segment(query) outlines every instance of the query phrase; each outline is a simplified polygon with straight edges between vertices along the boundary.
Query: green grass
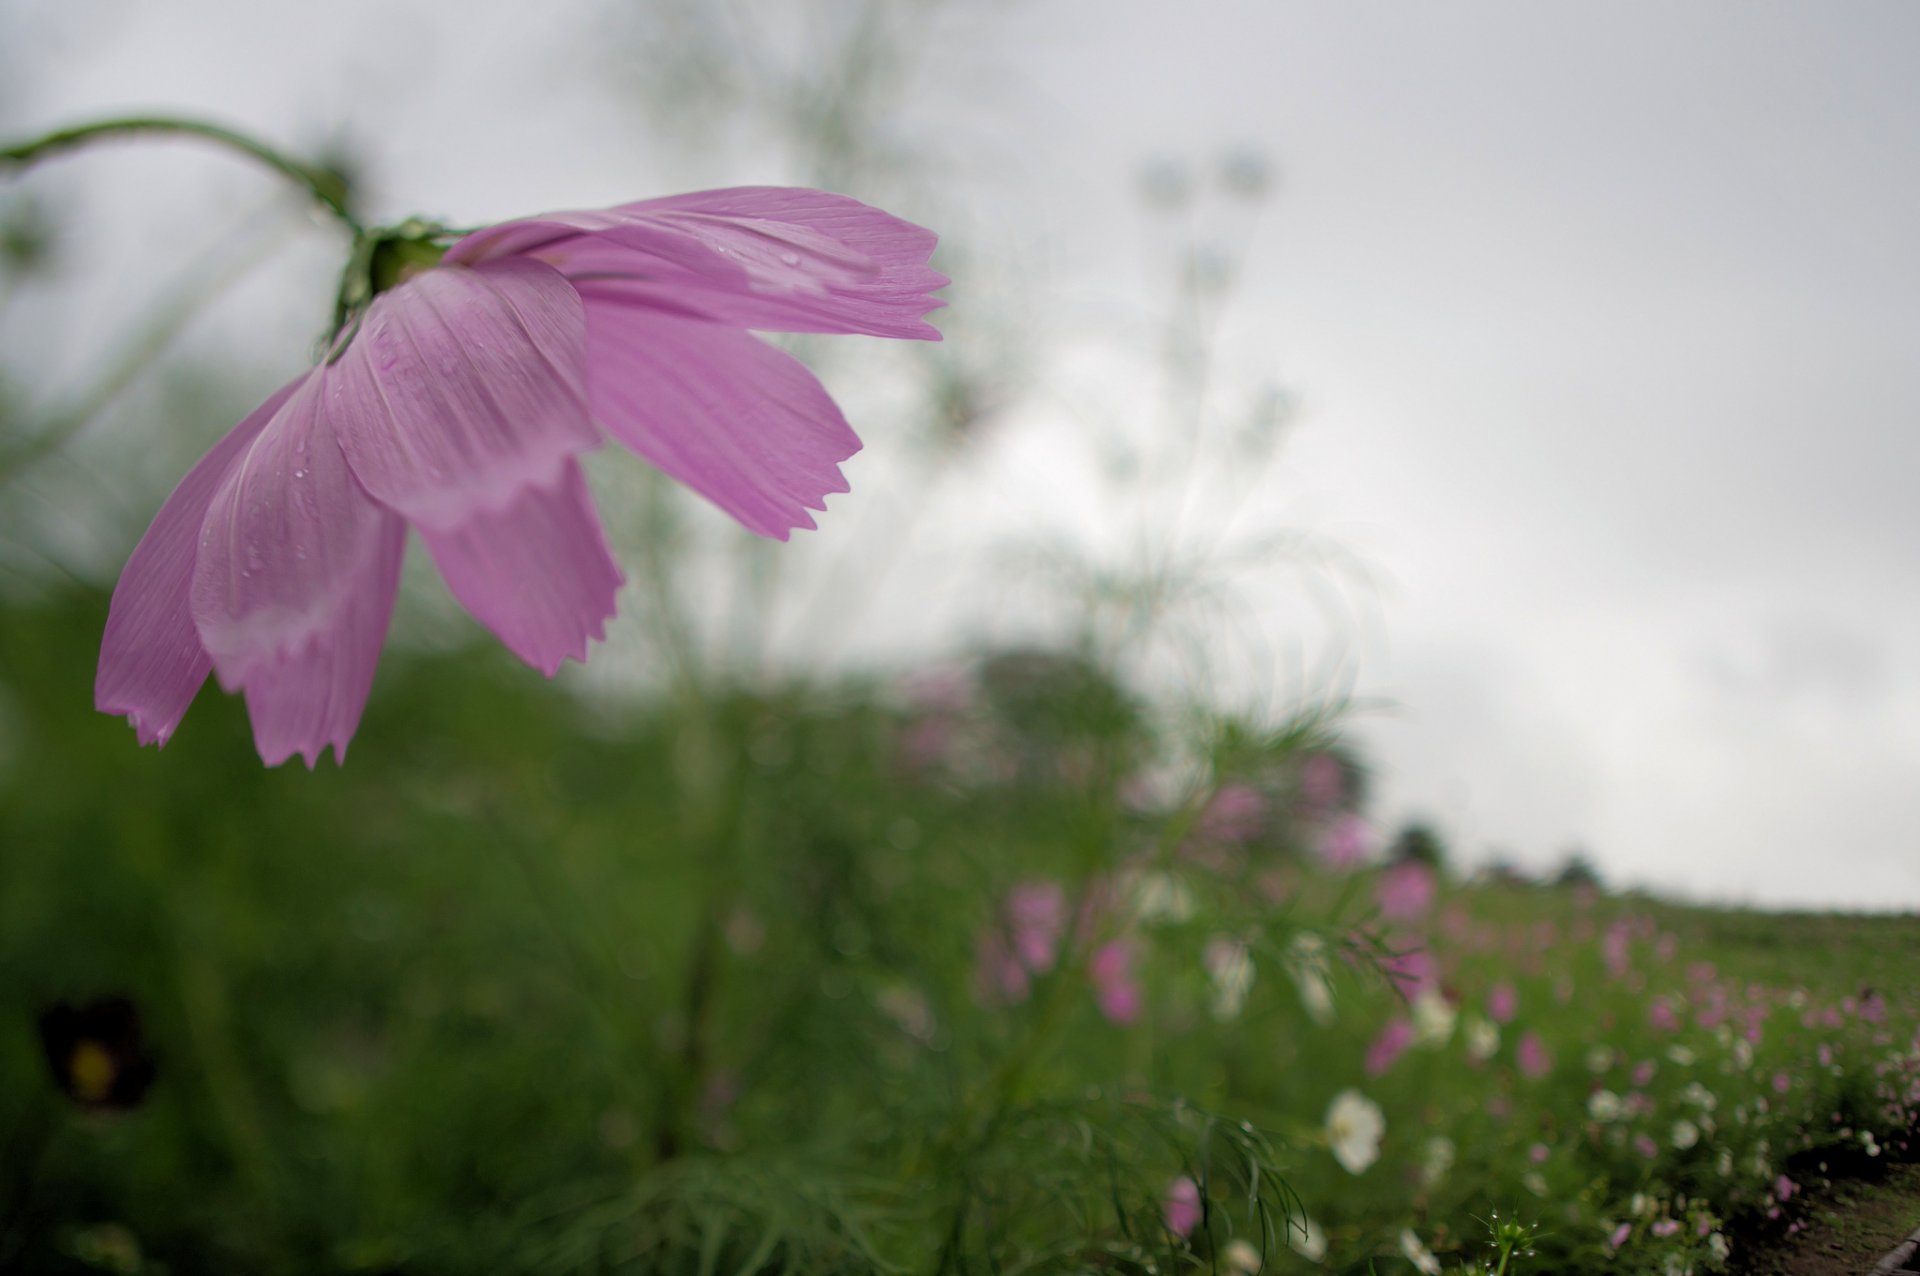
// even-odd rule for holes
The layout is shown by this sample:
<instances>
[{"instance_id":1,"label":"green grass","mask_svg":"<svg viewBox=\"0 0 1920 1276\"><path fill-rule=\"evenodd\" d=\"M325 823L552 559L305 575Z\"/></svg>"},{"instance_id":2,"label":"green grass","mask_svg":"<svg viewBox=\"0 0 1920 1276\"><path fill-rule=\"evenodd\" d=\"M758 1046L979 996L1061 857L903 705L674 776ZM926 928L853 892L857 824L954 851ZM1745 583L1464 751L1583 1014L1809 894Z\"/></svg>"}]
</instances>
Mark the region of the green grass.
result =
<instances>
[{"instance_id":1,"label":"green grass","mask_svg":"<svg viewBox=\"0 0 1920 1276\"><path fill-rule=\"evenodd\" d=\"M1322 722L1174 730L1083 662L1029 653L985 661L958 707L932 707L870 682L704 692L594 713L502 656L388 658L348 767L261 769L239 703L208 691L165 751L136 749L130 730L89 707L99 600L0 611L0 1262L13 1270L538 1272L1225 1271L1252 1249L1273 1270L1406 1271L1405 1229L1454 1267L1486 1257L1492 1214L1540 1226L1511 1271L1607 1272L1714 1266L1711 1236L1757 1241L1801 1218L1804 1198L1777 1201L1776 1182L1871 1133L1891 1160L1912 1127L1920 920L1716 912L1522 885L1445 885L1432 913L1391 925L1372 914L1377 873L1329 873L1308 853L1313 823L1288 805L1303 758L1330 742ZM114 993L137 1002L159 1079L127 1112L82 1111L53 1084L33 1026L42 1007ZM1430 948L1457 1024L1372 1077L1363 1062L1382 1025L1409 1012L1364 957L1379 944ZM978 965L1012 888L1057 882L1074 920L1018 994L995 993ZM1352 1174L1330 1156L1321 1122L1334 1095L1352 1087L1382 1106L1386 1127L1376 1162ZM1259 831L1206 844L1194 819L1216 779L1256 784L1270 803ZM1110 1022L1089 979L1095 952L1109 940L1129 943L1139 1019ZM1311 1014L1290 971L1304 935L1324 946L1336 999L1326 1023ZM1241 1007L1220 1005L1205 953L1244 942L1255 974ZM1184 1241L1162 1226L1162 1196L1182 1174L1201 1185L1208 1216ZM1134 777L1184 762L1197 781L1168 800L1141 800ZM1696 1017L1722 1000L1726 1016L1768 1012L1757 1045ZM1504 982L1519 1006L1486 1059L1488 990ZM1188 915L1141 914L1144 880L1171 882ZM1328 1243L1316 1265L1286 1243L1306 1216ZM1527 1076L1515 1052L1527 1032L1552 1056L1545 1076ZM1649 1022L1654 997L1674 998L1687 1025L1669 1033ZM1600 1088L1646 1110L1599 1120L1590 1107ZM1884 995L1882 1023L1857 1014L1864 985ZM1618 930L1626 968L1609 969L1606 935ZM1673 1147L1679 1120L1701 1131L1693 1147Z\"/></svg>"}]
</instances>

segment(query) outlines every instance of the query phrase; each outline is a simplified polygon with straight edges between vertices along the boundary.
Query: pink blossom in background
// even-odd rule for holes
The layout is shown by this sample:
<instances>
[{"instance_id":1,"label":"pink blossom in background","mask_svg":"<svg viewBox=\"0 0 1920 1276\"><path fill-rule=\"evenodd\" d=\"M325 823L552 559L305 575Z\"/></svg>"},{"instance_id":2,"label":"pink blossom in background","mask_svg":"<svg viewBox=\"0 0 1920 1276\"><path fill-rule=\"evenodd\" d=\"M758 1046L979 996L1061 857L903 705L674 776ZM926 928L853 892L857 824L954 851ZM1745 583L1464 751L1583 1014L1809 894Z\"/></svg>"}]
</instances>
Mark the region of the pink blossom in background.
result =
<instances>
[{"instance_id":1,"label":"pink blossom in background","mask_svg":"<svg viewBox=\"0 0 1920 1276\"><path fill-rule=\"evenodd\" d=\"M1668 1218L1656 1221L1650 1228L1651 1233L1656 1237L1665 1238L1673 1236L1681 1230L1681 1223L1677 1220ZM1636 1140L1637 1147L1640 1141Z\"/></svg>"},{"instance_id":2,"label":"pink blossom in background","mask_svg":"<svg viewBox=\"0 0 1920 1276\"><path fill-rule=\"evenodd\" d=\"M1122 1026L1131 1024L1138 1019L1142 1005L1142 994L1132 974L1134 947L1130 941L1118 940L1104 945L1094 953L1089 963L1089 978L1094 987L1096 1002L1101 1012L1109 1021Z\"/></svg>"},{"instance_id":3,"label":"pink blossom in background","mask_svg":"<svg viewBox=\"0 0 1920 1276\"><path fill-rule=\"evenodd\" d=\"M1782 1174L1777 1177L1774 1186L1774 1193L1778 1201L1785 1204L1798 1190L1797 1185L1786 1175Z\"/></svg>"},{"instance_id":4,"label":"pink blossom in background","mask_svg":"<svg viewBox=\"0 0 1920 1276\"><path fill-rule=\"evenodd\" d=\"M1785 1071L1778 1071L1773 1074L1771 1084L1776 1094L1785 1095L1791 1087L1791 1079Z\"/></svg>"},{"instance_id":5,"label":"pink blossom in background","mask_svg":"<svg viewBox=\"0 0 1920 1276\"><path fill-rule=\"evenodd\" d=\"M113 596L96 678L96 707L129 718L141 743L166 743L209 673L245 696L259 753L270 766L299 753L311 768L328 745L342 759L367 699L393 607L407 534L416 529L453 595L518 657L549 676L602 635L624 575L611 556L578 460L607 434L710 500L756 534L783 540L846 485L838 468L861 444L821 385L799 361L754 337L748 329L939 339L923 318L947 279L926 266L935 235L847 197L809 190L760 187L701 192L589 212L556 213L486 228L455 241L440 262L376 295L322 363L276 392L213 447L172 492L127 563Z\"/></svg>"},{"instance_id":6,"label":"pink blossom in background","mask_svg":"<svg viewBox=\"0 0 1920 1276\"><path fill-rule=\"evenodd\" d=\"M1517 1015L1518 1003L1517 993L1511 983L1503 981L1494 985L1487 994L1486 1003L1489 1017L1496 1023L1504 1024L1509 1022Z\"/></svg>"},{"instance_id":7,"label":"pink blossom in background","mask_svg":"<svg viewBox=\"0 0 1920 1276\"><path fill-rule=\"evenodd\" d=\"M1217 843L1238 844L1249 841L1259 834L1264 822L1267 806L1266 798L1257 790L1248 785L1235 783L1223 786L1212 796L1198 818L1195 828L1196 835L1203 840Z\"/></svg>"},{"instance_id":8,"label":"pink blossom in background","mask_svg":"<svg viewBox=\"0 0 1920 1276\"><path fill-rule=\"evenodd\" d=\"M1064 888L1058 882L1036 881L1019 884L1009 893L1004 908L1007 930L1014 954L1027 971L1043 974L1054 966L1066 924L1066 904Z\"/></svg>"},{"instance_id":9,"label":"pink blossom in background","mask_svg":"<svg viewBox=\"0 0 1920 1276\"><path fill-rule=\"evenodd\" d=\"M1344 795L1345 781L1344 770L1337 758L1328 753L1316 753L1309 756L1302 766L1300 794L1302 803L1308 815L1331 810L1339 804Z\"/></svg>"},{"instance_id":10,"label":"pink blossom in background","mask_svg":"<svg viewBox=\"0 0 1920 1276\"><path fill-rule=\"evenodd\" d=\"M1616 921L1607 928L1602 940L1604 958L1610 974L1617 978L1623 977L1631 967L1630 951L1631 933L1625 921Z\"/></svg>"},{"instance_id":11,"label":"pink blossom in background","mask_svg":"<svg viewBox=\"0 0 1920 1276\"><path fill-rule=\"evenodd\" d=\"M1364 1057L1364 1069L1370 1078L1384 1075L1415 1040L1416 1030L1411 1021L1402 1015L1388 1021L1370 1044Z\"/></svg>"},{"instance_id":12,"label":"pink blossom in background","mask_svg":"<svg viewBox=\"0 0 1920 1276\"><path fill-rule=\"evenodd\" d=\"M1320 855L1329 865L1338 868L1351 868L1365 861L1373 849L1373 835L1367 821L1358 815L1344 814L1334 819L1321 838L1319 846Z\"/></svg>"},{"instance_id":13,"label":"pink blossom in background","mask_svg":"<svg viewBox=\"0 0 1920 1276\"><path fill-rule=\"evenodd\" d=\"M1657 997L1650 1003L1648 1015L1650 1024L1659 1031L1668 1032L1676 1031L1680 1026L1679 1016L1665 997Z\"/></svg>"},{"instance_id":14,"label":"pink blossom in background","mask_svg":"<svg viewBox=\"0 0 1920 1276\"><path fill-rule=\"evenodd\" d=\"M1637 1087L1644 1087L1650 1084L1657 1071L1657 1064L1652 1060L1642 1060L1635 1068L1631 1076L1632 1084Z\"/></svg>"},{"instance_id":15,"label":"pink blossom in background","mask_svg":"<svg viewBox=\"0 0 1920 1276\"><path fill-rule=\"evenodd\" d=\"M1618 1251L1626 1242L1630 1238L1632 1230L1631 1223L1621 1223L1613 1231L1609 1240L1609 1248L1614 1251Z\"/></svg>"},{"instance_id":16,"label":"pink blossom in background","mask_svg":"<svg viewBox=\"0 0 1920 1276\"><path fill-rule=\"evenodd\" d=\"M1430 866L1415 860L1405 860L1390 867L1382 874L1377 891L1378 903L1383 916L1396 920L1411 920L1424 915L1433 905L1436 889L1436 876Z\"/></svg>"},{"instance_id":17,"label":"pink blossom in background","mask_svg":"<svg viewBox=\"0 0 1920 1276\"><path fill-rule=\"evenodd\" d=\"M1203 1212L1198 1187L1192 1178L1182 1175L1169 1183L1162 1202L1164 1223L1168 1230L1178 1237L1186 1238L1202 1220Z\"/></svg>"},{"instance_id":18,"label":"pink blossom in background","mask_svg":"<svg viewBox=\"0 0 1920 1276\"><path fill-rule=\"evenodd\" d=\"M1389 942L1400 950L1380 958L1380 968L1408 1000L1416 999L1422 992L1439 984L1439 966L1431 952L1423 947L1411 946L1412 941L1400 935Z\"/></svg>"},{"instance_id":19,"label":"pink blossom in background","mask_svg":"<svg viewBox=\"0 0 1920 1276\"><path fill-rule=\"evenodd\" d=\"M1654 1160L1659 1154L1659 1145L1647 1134L1642 1132L1635 1135L1633 1144L1637 1152L1644 1158L1648 1160ZM1655 1226L1656 1234L1659 1226Z\"/></svg>"},{"instance_id":20,"label":"pink blossom in background","mask_svg":"<svg viewBox=\"0 0 1920 1276\"><path fill-rule=\"evenodd\" d=\"M1551 1071L1553 1065L1552 1058L1542 1040L1536 1032L1529 1030L1521 1035L1516 1047L1516 1060L1522 1074L1534 1080L1543 1077Z\"/></svg>"},{"instance_id":21,"label":"pink blossom in background","mask_svg":"<svg viewBox=\"0 0 1920 1276\"><path fill-rule=\"evenodd\" d=\"M1550 1149L1543 1143L1535 1142L1529 1149L1529 1160L1536 1165L1546 1164L1550 1157Z\"/></svg>"}]
</instances>

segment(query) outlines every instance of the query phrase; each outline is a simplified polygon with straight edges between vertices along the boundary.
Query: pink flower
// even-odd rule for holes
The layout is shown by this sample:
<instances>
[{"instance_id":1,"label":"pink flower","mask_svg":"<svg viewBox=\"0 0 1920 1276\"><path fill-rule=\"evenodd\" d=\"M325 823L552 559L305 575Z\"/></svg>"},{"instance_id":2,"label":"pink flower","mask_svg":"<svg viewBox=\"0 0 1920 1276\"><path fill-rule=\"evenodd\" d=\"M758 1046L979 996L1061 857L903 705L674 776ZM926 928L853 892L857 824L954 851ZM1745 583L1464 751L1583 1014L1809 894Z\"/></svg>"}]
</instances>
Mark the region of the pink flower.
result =
<instances>
[{"instance_id":1,"label":"pink flower","mask_svg":"<svg viewBox=\"0 0 1920 1276\"><path fill-rule=\"evenodd\" d=\"M1518 1007L1517 993L1511 984L1503 981L1489 990L1487 997L1487 1006L1489 1017L1497 1023L1508 1023L1515 1017Z\"/></svg>"},{"instance_id":2,"label":"pink flower","mask_svg":"<svg viewBox=\"0 0 1920 1276\"><path fill-rule=\"evenodd\" d=\"M1319 848L1322 858L1330 865L1337 868L1350 868L1362 862L1371 851L1373 843L1372 832L1365 819L1357 815L1348 814L1337 817L1323 835Z\"/></svg>"},{"instance_id":3,"label":"pink flower","mask_svg":"<svg viewBox=\"0 0 1920 1276\"><path fill-rule=\"evenodd\" d=\"M1162 1202L1164 1223L1169 1231L1181 1238L1187 1237L1200 1222L1203 1214L1198 1186L1191 1177L1181 1175L1170 1182Z\"/></svg>"},{"instance_id":4,"label":"pink flower","mask_svg":"<svg viewBox=\"0 0 1920 1276\"><path fill-rule=\"evenodd\" d=\"M1141 1009L1142 995L1131 971L1134 947L1130 941L1118 940L1109 943L1096 950L1089 961L1089 977L1094 989L1096 1002L1103 1016L1113 1023L1124 1026L1137 1021Z\"/></svg>"},{"instance_id":5,"label":"pink flower","mask_svg":"<svg viewBox=\"0 0 1920 1276\"><path fill-rule=\"evenodd\" d=\"M1609 1248L1614 1251L1618 1251L1626 1242L1630 1238L1632 1230L1631 1223L1621 1223L1613 1231L1609 1240Z\"/></svg>"},{"instance_id":6,"label":"pink flower","mask_svg":"<svg viewBox=\"0 0 1920 1276\"><path fill-rule=\"evenodd\" d=\"M838 466L860 443L818 381L798 361L751 336L749 328L938 339L923 317L946 279L926 266L934 235L848 198L802 189L738 188L503 223L457 239L438 262L373 296L319 366L284 386L217 443L173 491L129 560L113 597L96 680L96 706L131 719L141 743L166 743L211 670L227 690L245 692L259 753L270 766L299 753L311 768L328 744L341 759L359 721L389 623L408 528L416 528L454 596L523 661L550 675L602 635L621 581L577 461L609 434L761 535L783 539L845 485ZM431 259L431 243L388 239Z\"/></svg>"},{"instance_id":7,"label":"pink flower","mask_svg":"<svg viewBox=\"0 0 1920 1276\"><path fill-rule=\"evenodd\" d=\"M1011 890L1003 907L1013 952L1026 971L1043 973L1051 969L1056 961L1058 946L1066 928L1066 904L1064 888L1058 883L1049 881L1034 881L1020 884Z\"/></svg>"},{"instance_id":8,"label":"pink flower","mask_svg":"<svg viewBox=\"0 0 1920 1276\"><path fill-rule=\"evenodd\" d=\"M1364 1068L1369 1077L1377 1077L1386 1073L1413 1042L1417 1032L1411 1021L1404 1017L1395 1017L1387 1022L1369 1046L1365 1056Z\"/></svg>"},{"instance_id":9,"label":"pink flower","mask_svg":"<svg viewBox=\"0 0 1920 1276\"><path fill-rule=\"evenodd\" d=\"M1516 1047L1516 1059L1521 1072L1528 1078L1537 1079L1548 1074L1553 1066L1552 1058L1538 1034L1530 1030L1522 1034Z\"/></svg>"},{"instance_id":10,"label":"pink flower","mask_svg":"<svg viewBox=\"0 0 1920 1276\"><path fill-rule=\"evenodd\" d=\"M1377 896L1380 909L1385 917L1397 920L1410 920L1424 915L1432 906L1436 888L1435 875L1430 867L1416 860L1405 860L1387 869L1378 883Z\"/></svg>"},{"instance_id":11,"label":"pink flower","mask_svg":"<svg viewBox=\"0 0 1920 1276\"><path fill-rule=\"evenodd\" d=\"M1201 840L1216 843L1237 844L1247 842L1259 834L1264 820L1267 806L1266 798L1257 790L1248 785L1236 783L1223 786L1214 794L1198 817L1195 832Z\"/></svg>"},{"instance_id":12,"label":"pink flower","mask_svg":"<svg viewBox=\"0 0 1920 1276\"><path fill-rule=\"evenodd\" d=\"M1302 801L1309 815L1335 807L1343 798L1345 786L1345 775L1343 767L1337 758L1327 753L1314 753L1307 758L1301 769L1300 792Z\"/></svg>"}]
</instances>

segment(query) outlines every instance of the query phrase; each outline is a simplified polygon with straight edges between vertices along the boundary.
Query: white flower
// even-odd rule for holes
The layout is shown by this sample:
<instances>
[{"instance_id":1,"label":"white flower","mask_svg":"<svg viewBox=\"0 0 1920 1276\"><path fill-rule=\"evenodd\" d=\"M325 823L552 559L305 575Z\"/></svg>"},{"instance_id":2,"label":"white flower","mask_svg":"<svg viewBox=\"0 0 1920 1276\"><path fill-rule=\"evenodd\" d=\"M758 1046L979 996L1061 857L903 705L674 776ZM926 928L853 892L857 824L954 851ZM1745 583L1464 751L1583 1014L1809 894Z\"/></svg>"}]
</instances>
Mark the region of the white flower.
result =
<instances>
[{"instance_id":1,"label":"white flower","mask_svg":"<svg viewBox=\"0 0 1920 1276\"><path fill-rule=\"evenodd\" d=\"M1683 1119L1674 1123L1671 1132L1671 1144L1677 1150L1686 1150L1696 1146L1700 1137L1700 1130L1693 1122Z\"/></svg>"},{"instance_id":2,"label":"white flower","mask_svg":"<svg viewBox=\"0 0 1920 1276\"><path fill-rule=\"evenodd\" d=\"M1325 1131L1331 1153L1349 1173L1359 1175L1377 1160L1385 1126L1384 1115L1379 1105L1356 1090L1349 1088L1340 1092L1329 1107L1325 1122Z\"/></svg>"},{"instance_id":3,"label":"white flower","mask_svg":"<svg viewBox=\"0 0 1920 1276\"><path fill-rule=\"evenodd\" d=\"M1420 1173L1420 1181L1423 1188L1431 1189L1443 1181L1454 1162L1456 1154L1456 1146L1452 1140L1444 1136L1435 1136L1427 1140Z\"/></svg>"},{"instance_id":4,"label":"white flower","mask_svg":"<svg viewBox=\"0 0 1920 1276\"><path fill-rule=\"evenodd\" d=\"M1450 1039L1455 1027L1457 1013L1451 1001L1436 988L1423 989L1414 1000L1411 1007L1417 1041L1421 1046L1441 1047Z\"/></svg>"},{"instance_id":5,"label":"white flower","mask_svg":"<svg viewBox=\"0 0 1920 1276\"><path fill-rule=\"evenodd\" d=\"M1466 1050L1470 1059L1483 1063L1490 1059L1499 1051L1500 1033L1497 1025L1485 1018L1474 1016L1468 1020L1465 1030Z\"/></svg>"},{"instance_id":6,"label":"white flower","mask_svg":"<svg viewBox=\"0 0 1920 1276\"><path fill-rule=\"evenodd\" d=\"M1243 1239L1235 1239L1227 1244L1221 1252L1222 1267L1227 1276L1254 1276L1262 1270L1263 1264L1260 1252L1249 1242Z\"/></svg>"},{"instance_id":7,"label":"white flower","mask_svg":"<svg viewBox=\"0 0 1920 1276\"><path fill-rule=\"evenodd\" d=\"M1236 1017L1242 1009L1255 973L1247 943L1224 936L1216 936L1206 945L1204 961L1213 989L1211 1008L1215 1018L1225 1021Z\"/></svg>"},{"instance_id":8,"label":"white flower","mask_svg":"<svg viewBox=\"0 0 1920 1276\"><path fill-rule=\"evenodd\" d=\"M1590 1095L1587 1106L1590 1117L1596 1121L1611 1122L1619 1118L1623 1110L1622 1099L1611 1090L1601 1089L1595 1091Z\"/></svg>"},{"instance_id":9,"label":"white flower","mask_svg":"<svg viewBox=\"0 0 1920 1276\"><path fill-rule=\"evenodd\" d=\"M1691 1066L1695 1061L1695 1055L1691 1050L1683 1045L1676 1044L1668 1048L1667 1055L1668 1059L1675 1064L1682 1067Z\"/></svg>"},{"instance_id":10,"label":"white flower","mask_svg":"<svg viewBox=\"0 0 1920 1276\"><path fill-rule=\"evenodd\" d=\"M1319 936L1311 933L1300 933L1293 939L1287 961L1288 970L1295 983L1304 1007L1314 1022L1324 1027L1332 1023L1335 1016L1331 972L1323 942Z\"/></svg>"},{"instance_id":11,"label":"white flower","mask_svg":"<svg viewBox=\"0 0 1920 1276\"><path fill-rule=\"evenodd\" d=\"M1692 1081L1680 1091L1680 1095L1686 1101L1698 1107L1704 1112L1714 1111L1717 1107L1717 1097L1699 1081Z\"/></svg>"},{"instance_id":12,"label":"white flower","mask_svg":"<svg viewBox=\"0 0 1920 1276\"><path fill-rule=\"evenodd\" d=\"M1598 1074L1608 1071L1615 1063L1615 1052L1603 1043L1590 1048L1586 1055L1586 1065L1589 1071Z\"/></svg>"},{"instance_id":13,"label":"white flower","mask_svg":"<svg viewBox=\"0 0 1920 1276\"><path fill-rule=\"evenodd\" d=\"M1134 884L1132 900L1137 917L1144 923L1178 923L1191 918L1196 907L1192 893L1183 882L1167 872L1143 873Z\"/></svg>"},{"instance_id":14,"label":"white flower","mask_svg":"<svg viewBox=\"0 0 1920 1276\"><path fill-rule=\"evenodd\" d=\"M1734 1172L1734 1161L1731 1149L1724 1146L1718 1150L1715 1165L1716 1171L1722 1178L1731 1178Z\"/></svg>"},{"instance_id":15,"label":"white flower","mask_svg":"<svg viewBox=\"0 0 1920 1276\"><path fill-rule=\"evenodd\" d=\"M1325 1234L1312 1219L1303 1215L1297 1220L1289 1220L1287 1230L1288 1243L1294 1251L1312 1262L1320 1262L1326 1252L1327 1244Z\"/></svg>"},{"instance_id":16,"label":"white flower","mask_svg":"<svg viewBox=\"0 0 1920 1276\"><path fill-rule=\"evenodd\" d=\"M1402 1253L1415 1268L1426 1276L1439 1276L1442 1270L1441 1264L1429 1249L1425 1247L1414 1232L1410 1229L1403 1229L1400 1235L1400 1248Z\"/></svg>"},{"instance_id":17,"label":"white flower","mask_svg":"<svg viewBox=\"0 0 1920 1276\"><path fill-rule=\"evenodd\" d=\"M1707 1242L1709 1251L1717 1262L1723 1262L1729 1257L1731 1250L1731 1244L1722 1233L1716 1231L1710 1234Z\"/></svg>"},{"instance_id":18,"label":"white flower","mask_svg":"<svg viewBox=\"0 0 1920 1276\"><path fill-rule=\"evenodd\" d=\"M1543 1175L1535 1171L1530 1171L1522 1176L1522 1184L1535 1195L1544 1198L1549 1194L1549 1187Z\"/></svg>"},{"instance_id":19,"label":"white flower","mask_svg":"<svg viewBox=\"0 0 1920 1276\"><path fill-rule=\"evenodd\" d=\"M1733 1060L1738 1069L1744 1071L1750 1069L1754 1061L1754 1051L1751 1043L1746 1037L1740 1037L1733 1042Z\"/></svg>"}]
</instances>

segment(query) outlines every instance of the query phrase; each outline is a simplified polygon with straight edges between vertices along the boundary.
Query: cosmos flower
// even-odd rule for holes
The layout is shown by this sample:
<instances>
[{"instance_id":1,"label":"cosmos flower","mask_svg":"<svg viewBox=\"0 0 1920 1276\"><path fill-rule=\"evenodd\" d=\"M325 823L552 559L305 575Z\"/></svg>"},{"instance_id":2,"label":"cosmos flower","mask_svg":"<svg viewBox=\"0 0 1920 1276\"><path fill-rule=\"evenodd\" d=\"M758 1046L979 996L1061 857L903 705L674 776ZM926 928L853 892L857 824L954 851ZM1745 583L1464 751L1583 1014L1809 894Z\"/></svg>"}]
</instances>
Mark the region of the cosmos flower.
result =
<instances>
[{"instance_id":1,"label":"cosmos flower","mask_svg":"<svg viewBox=\"0 0 1920 1276\"><path fill-rule=\"evenodd\" d=\"M373 296L342 331L325 361L279 390L214 446L173 491L129 560L113 596L96 682L97 708L129 717L142 743L166 743L210 671L228 691L244 691L260 755L272 766L298 753L312 766L329 743L341 759L366 701L391 614L408 528L416 529L454 596L521 660L550 675L602 635L624 576L612 558L578 462L606 433L761 535L783 540L845 485L838 467L861 444L819 382L801 364L748 330L826 332L937 340L924 318L945 278L926 266L935 235L849 198L803 189L734 188L503 223L463 236L444 252L421 240Z\"/></svg>"},{"instance_id":2,"label":"cosmos flower","mask_svg":"<svg viewBox=\"0 0 1920 1276\"><path fill-rule=\"evenodd\" d=\"M1181 1175L1169 1183L1162 1201L1163 1222L1169 1231L1182 1238L1188 1236L1203 1218L1203 1210L1199 1189L1192 1177Z\"/></svg>"},{"instance_id":3,"label":"cosmos flower","mask_svg":"<svg viewBox=\"0 0 1920 1276\"><path fill-rule=\"evenodd\" d=\"M1326 1115L1325 1132L1330 1150L1335 1158L1349 1173L1359 1175L1377 1160L1385 1128L1384 1115L1379 1105L1355 1089L1347 1088L1336 1095Z\"/></svg>"}]
</instances>

